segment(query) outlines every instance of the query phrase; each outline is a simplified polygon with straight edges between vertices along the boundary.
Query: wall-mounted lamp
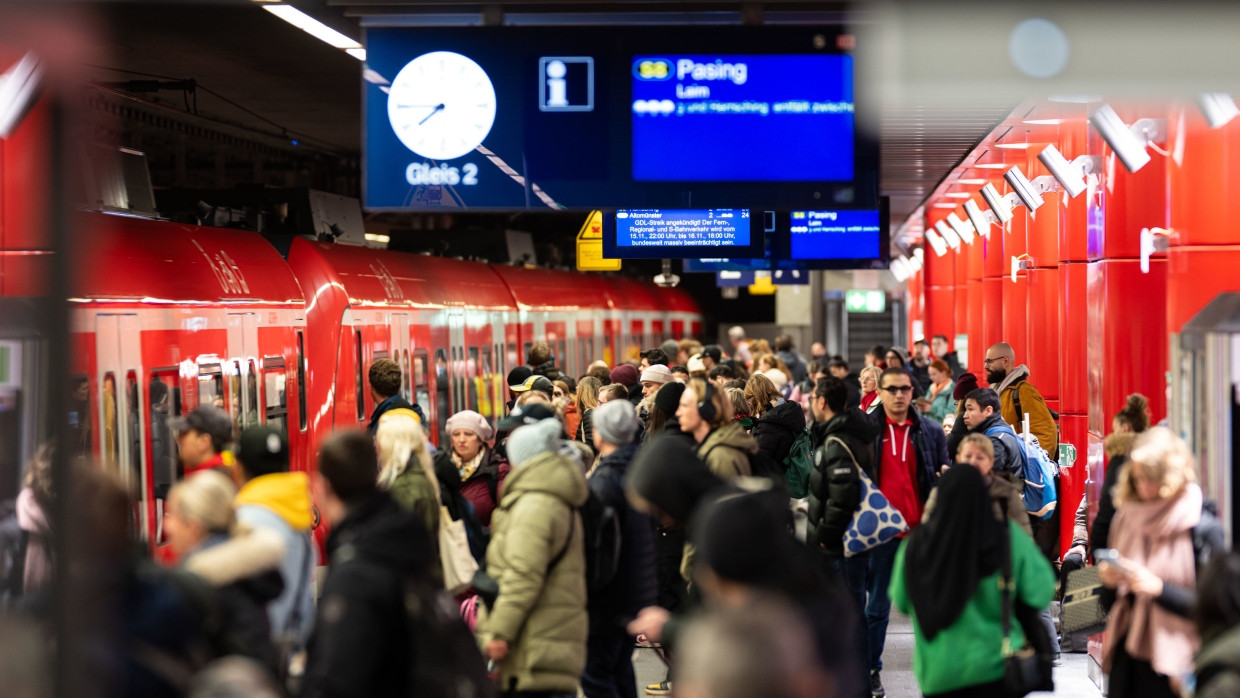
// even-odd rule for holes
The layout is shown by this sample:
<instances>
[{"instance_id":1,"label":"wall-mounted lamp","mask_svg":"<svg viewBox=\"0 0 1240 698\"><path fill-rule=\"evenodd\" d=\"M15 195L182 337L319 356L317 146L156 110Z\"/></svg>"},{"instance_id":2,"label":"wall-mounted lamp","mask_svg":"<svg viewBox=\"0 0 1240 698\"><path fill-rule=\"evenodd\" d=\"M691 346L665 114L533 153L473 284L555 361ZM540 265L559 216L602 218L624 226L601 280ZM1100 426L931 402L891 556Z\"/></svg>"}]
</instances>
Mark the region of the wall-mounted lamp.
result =
<instances>
[{"instance_id":1,"label":"wall-mounted lamp","mask_svg":"<svg viewBox=\"0 0 1240 698\"><path fill-rule=\"evenodd\" d=\"M1153 254L1166 251L1169 247L1169 241L1168 236L1174 231L1157 227L1155 228L1143 228L1140 232L1140 268L1143 274L1149 274L1150 258Z\"/></svg>"},{"instance_id":2,"label":"wall-mounted lamp","mask_svg":"<svg viewBox=\"0 0 1240 698\"><path fill-rule=\"evenodd\" d=\"M990 226L992 223L1001 225L995 215L988 210L984 211L979 207L975 200L971 199L964 203L964 207L967 215L975 230L980 234L984 236L988 236L990 231Z\"/></svg>"},{"instance_id":3,"label":"wall-mounted lamp","mask_svg":"<svg viewBox=\"0 0 1240 698\"><path fill-rule=\"evenodd\" d=\"M930 244L936 255L941 257L945 255L948 249L946 243L940 235L932 229L927 229L924 234L926 239Z\"/></svg>"},{"instance_id":4,"label":"wall-mounted lamp","mask_svg":"<svg viewBox=\"0 0 1240 698\"><path fill-rule=\"evenodd\" d=\"M1212 129L1219 129L1240 114L1240 109L1230 95L1226 93L1203 93L1198 100L1201 111Z\"/></svg>"},{"instance_id":5,"label":"wall-mounted lamp","mask_svg":"<svg viewBox=\"0 0 1240 698\"><path fill-rule=\"evenodd\" d=\"M1131 125L1125 124L1115 111L1108 104L1104 104L1088 118L1091 123L1112 149L1129 172L1136 172L1151 160L1146 150L1146 145L1166 140L1166 119L1141 118Z\"/></svg>"},{"instance_id":6,"label":"wall-mounted lamp","mask_svg":"<svg viewBox=\"0 0 1240 698\"><path fill-rule=\"evenodd\" d=\"M952 228L966 244L972 244L974 240L974 226L970 223L961 219L955 211L947 216L947 221Z\"/></svg>"},{"instance_id":7,"label":"wall-mounted lamp","mask_svg":"<svg viewBox=\"0 0 1240 698\"><path fill-rule=\"evenodd\" d=\"M1056 189L1057 185L1053 178L1048 176L1041 176L1031 180L1017 167L1012 167L1004 174L1004 178L1020 200L1029 211L1034 211L1045 203L1042 194Z\"/></svg>"},{"instance_id":8,"label":"wall-mounted lamp","mask_svg":"<svg viewBox=\"0 0 1240 698\"><path fill-rule=\"evenodd\" d=\"M1010 278L1014 284L1017 280L1017 276L1019 271L1032 269L1034 265L1034 259L1026 254L1025 255L1015 256L1011 258L1011 267Z\"/></svg>"},{"instance_id":9,"label":"wall-mounted lamp","mask_svg":"<svg viewBox=\"0 0 1240 698\"><path fill-rule=\"evenodd\" d=\"M1069 197L1075 198L1087 188L1085 175L1101 171L1101 158L1096 156L1082 155L1075 158L1069 162L1054 145L1049 145L1039 153L1038 158L1048 169Z\"/></svg>"},{"instance_id":10,"label":"wall-mounted lamp","mask_svg":"<svg viewBox=\"0 0 1240 698\"><path fill-rule=\"evenodd\" d=\"M949 247L954 250L959 249L961 245L961 238L945 221L940 221L935 224L935 228L946 242Z\"/></svg>"},{"instance_id":11,"label":"wall-mounted lamp","mask_svg":"<svg viewBox=\"0 0 1240 698\"><path fill-rule=\"evenodd\" d=\"M1020 200L1015 194L1000 195L992 183L987 183L980 191L1000 226L1006 224L1013 216L1012 209Z\"/></svg>"}]
</instances>

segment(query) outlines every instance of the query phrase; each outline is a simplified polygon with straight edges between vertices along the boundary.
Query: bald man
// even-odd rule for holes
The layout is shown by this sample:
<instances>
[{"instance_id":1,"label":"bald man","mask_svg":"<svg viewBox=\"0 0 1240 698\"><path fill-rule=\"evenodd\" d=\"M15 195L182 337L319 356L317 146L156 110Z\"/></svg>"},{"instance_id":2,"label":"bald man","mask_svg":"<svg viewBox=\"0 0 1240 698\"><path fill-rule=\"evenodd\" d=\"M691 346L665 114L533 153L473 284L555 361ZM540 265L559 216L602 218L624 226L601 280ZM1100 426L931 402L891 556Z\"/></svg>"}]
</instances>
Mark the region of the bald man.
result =
<instances>
[{"instance_id":1,"label":"bald man","mask_svg":"<svg viewBox=\"0 0 1240 698\"><path fill-rule=\"evenodd\" d=\"M1039 390L1027 381L1030 374L1028 366L1016 364L1014 351L1010 344L1003 342L992 345L987 351L984 366L988 383L1000 396L1002 419L1012 425L1018 433L1023 433L1023 418L1025 413L1029 414L1031 431L1038 439L1040 445L1053 459L1058 460L1058 430L1053 418Z\"/></svg>"}]
</instances>

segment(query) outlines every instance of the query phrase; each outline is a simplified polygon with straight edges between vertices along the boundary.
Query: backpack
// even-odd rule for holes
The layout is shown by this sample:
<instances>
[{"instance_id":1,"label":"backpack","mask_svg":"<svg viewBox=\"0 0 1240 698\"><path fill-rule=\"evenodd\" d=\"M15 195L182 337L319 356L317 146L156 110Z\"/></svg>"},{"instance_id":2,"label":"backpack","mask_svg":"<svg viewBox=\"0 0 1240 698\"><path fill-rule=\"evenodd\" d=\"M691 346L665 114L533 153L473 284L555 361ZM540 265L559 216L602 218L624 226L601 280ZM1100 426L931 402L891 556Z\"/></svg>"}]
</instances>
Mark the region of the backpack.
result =
<instances>
[{"instance_id":1,"label":"backpack","mask_svg":"<svg viewBox=\"0 0 1240 698\"><path fill-rule=\"evenodd\" d=\"M580 509L584 528L587 589L592 591L605 588L616 578L620 565L622 528L619 514L614 507L606 504L591 490L587 500Z\"/></svg>"},{"instance_id":2,"label":"backpack","mask_svg":"<svg viewBox=\"0 0 1240 698\"><path fill-rule=\"evenodd\" d=\"M809 495L808 489L810 474L813 468L812 456L813 452L813 445L808 429L802 429L797 435L787 455L783 460L783 465L785 469L785 477L789 495L792 499L800 499Z\"/></svg>"},{"instance_id":3,"label":"backpack","mask_svg":"<svg viewBox=\"0 0 1240 698\"><path fill-rule=\"evenodd\" d=\"M404 605L411 658L408 662L408 695L468 698L483 698L497 695L495 683L488 677L486 664L469 629L461 617L459 607L446 591L433 589L424 582L406 579L404 583Z\"/></svg>"},{"instance_id":4,"label":"backpack","mask_svg":"<svg viewBox=\"0 0 1240 698\"><path fill-rule=\"evenodd\" d=\"M1053 514L1057 504L1057 489L1058 467L1038 443L1036 437L1030 434L1025 438L1020 438L1008 424L1000 424L990 428L985 432L988 437L998 437L1006 443L1010 441L1015 442L1015 451L1021 456L1024 484L1022 499L1030 516L1036 516L1042 519L1049 519Z\"/></svg>"}]
</instances>

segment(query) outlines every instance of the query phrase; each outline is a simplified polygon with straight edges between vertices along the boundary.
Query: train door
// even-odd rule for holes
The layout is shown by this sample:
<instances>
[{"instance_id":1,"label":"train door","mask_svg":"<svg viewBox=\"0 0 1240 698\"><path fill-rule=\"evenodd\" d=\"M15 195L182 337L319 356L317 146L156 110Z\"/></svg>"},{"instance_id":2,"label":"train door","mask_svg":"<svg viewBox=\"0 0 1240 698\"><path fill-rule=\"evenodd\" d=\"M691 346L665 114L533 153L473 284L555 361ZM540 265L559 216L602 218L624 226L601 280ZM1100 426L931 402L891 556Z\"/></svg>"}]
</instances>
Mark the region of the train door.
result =
<instances>
[{"instance_id":1,"label":"train door","mask_svg":"<svg viewBox=\"0 0 1240 698\"><path fill-rule=\"evenodd\" d=\"M128 490L137 494L133 527L142 539L148 536L148 525L154 513L146 510L151 499L149 469L145 445L149 439L144 428L142 391L138 377L142 375L139 319L136 314L102 314L96 317L97 386L99 450L101 463L109 471L118 476Z\"/></svg>"},{"instance_id":2,"label":"train door","mask_svg":"<svg viewBox=\"0 0 1240 698\"><path fill-rule=\"evenodd\" d=\"M392 313L389 318L391 357L400 366L402 377L402 382L400 394L406 401L414 402L411 358L410 353L410 316L406 313Z\"/></svg>"},{"instance_id":3,"label":"train door","mask_svg":"<svg viewBox=\"0 0 1240 698\"><path fill-rule=\"evenodd\" d=\"M252 313L230 313L227 318L227 335L229 364L224 373L226 379L227 407L234 424L234 436L246 428L261 423L262 407L259 402L258 380L256 362L258 347L257 314Z\"/></svg>"}]
</instances>

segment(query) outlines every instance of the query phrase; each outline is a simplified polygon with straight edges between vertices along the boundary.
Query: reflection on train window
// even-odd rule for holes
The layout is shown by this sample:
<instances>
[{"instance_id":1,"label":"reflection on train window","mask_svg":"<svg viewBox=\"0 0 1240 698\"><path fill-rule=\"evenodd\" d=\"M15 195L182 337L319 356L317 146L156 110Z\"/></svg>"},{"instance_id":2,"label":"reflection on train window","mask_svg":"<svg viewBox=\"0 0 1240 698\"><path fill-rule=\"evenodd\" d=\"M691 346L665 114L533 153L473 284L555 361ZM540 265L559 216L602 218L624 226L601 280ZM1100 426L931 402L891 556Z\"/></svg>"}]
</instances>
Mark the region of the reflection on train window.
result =
<instances>
[{"instance_id":1,"label":"reflection on train window","mask_svg":"<svg viewBox=\"0 0 1240 698\"><path fill-rule=\"evenodd\" d=\"M447 353L442 349L437 349L435 355L435 385L437 412L439 416L438 425L445 425L447 418L453 414L449 381ZM440 444L444 445L448 443L445 432L440 431Z\"/></svg>"},{"instance_id":2,"label":"reflection on train window","mask_svg":"<svg viewBox=\"0 0 1240 698\"><path fill-rule=\"evenodd\" d=\"M232 418L234 435L239 434L243 427L242 420L243 415L242 392L241 387L243 379L241 372L241 363L237 361L232 361L232 371L229 377L229 392L230 396L229 411Z\"/></svg>"},{"instance_id":3,"label":"reflection on train window","mask_svg":"<svg viewBox=\"0 0 1240 698\"><path fill-rule=\"evenodd\" d=\"M69 428L71 448L68 455L88 455L90 451L92 430L90 384L88 377L82 374L71 376L70 382L72 389L69 401L67 419Z\"/></svg>"},{"instance_id":4,"label":"reflection on train window","mask_svg":"<svg viewBox=\"0 0 1240 698\"><path fill-rule=\"evenodd\" d=\"M402 350L400 357L400 361L402 377L402 382L401 395L405 400L409 401L413 400L411 384L411 371L409 353L407 350Z\"/></svg>"},{"instance_id":5,"label":"reflection on train window","mask_svg":"<svg viewBox=\"0 0 1240 698\"><path fill-rule=\"evenodd\" d=\"M148 389L148 399L150 407L150 419L148 427L151 445L153 486L156 498L164 499L175 479L177 457L176 450L176 442L169 422L170 418L179 415L179 401L174 400L178 371L174 368L161 370L152 373Z\"/></svg>"},{"instance_id":6,"label":"reflection on train window","mask_svg":"<svg viewBox=\"0 0 1240 698\"><path fill-rule=\"evenodd\" d=\"M243 423L245 427L254 426L260 424L260 405L258 387L258 376L254 359L247 360L246 390L244 408L244 418Z\"/></svg>"},{"instance_id":7,"label":"reflection on train window","mask_svg":"<svg viewBox=\"0 0 1240 698\"><path fill-rule=\"evenodd\" d=\"M126 390L126 408L129 450L128 467L123 479L131 492L138 491L138 500L145 500L145 490L142 486L142 459L144 448L144 442L142 436L142 420L140 412L139 387L136 371L127 371Z\"/></svg>"},{"instance_id":8,"label":"reflection on train window","mask_svg":"<svg viewBox=\"0 0 1240 698\"><path fill-rule=\"evenodd\" d=\"M523 363L521 357L518 356L516 352L516 344L510 341L507 345L507 354L504 368L508 370L504 372L507 376L507 371L520 365Z\"/></svg>"},{"instance_id":9,"label":"reflection on train window","mask_svg":"<svg viewBox=\"0 0 1240 698\"><path fill-rule=\"evenodd\" d=\"M222 371L219 364L200 364L198 379L198 406L210 405L220 409L225 409Z\"/></svg>"},{"instance_id":10,"label":"reflection on train window","mask_svg":"<svg viewBox=\"0 0 1240 698\"><path fill-rule=\"evenodd\" d=\"M482 403L485 399L486 392L483 387L479 348L475 346L468 348L468 360L464 380L467 385L468 404L465 408L472 408L486 416L487 414Z\"/></svg>"},{"instance_id":11,"label":"reflection on train window","mask_svg":"<svg viewBox=\"0 0 1240 698\"><path fill-rule=\"evenodd\" d=\"M520 358L520 363L524 363L528 361L530 350L532 346L532 342L525 342L523 345L524 350L522 355Z\"/></svg>"},{"instance_id":12,"label":"reflection on train window","mask_svg":"<svg viewBox=\"0 0 1240 698\"><path fill-rule=\"evenodd\" d=\"M363 349L362 342L362 334L360 330L355 331L356 367L356 416L359 421L364 421L365 418L364 385Z\"/></svg>"},{"instance_id":13,"label":"reflection on train window","mask_svg":"<svg viewBox=\"0 0 1240 698\"><path fill-rule=\"evenodd\" d=\"M566 340L562 338L556 342L555 365L563 370L567 370L567 359L568 361Z\"/></svg>"},{"instance_id":14,"label":"reflection on train window","mask_svg":"<svg viewBox=\"0 0 1240 698\"><path fill-rule=\"evenodd\" d=\"M297 354L297 376L299 419L299 430L303 432L307 430L306 398L305 375L304 338L304 332L299 330L297 334L298 353Z\"/></svg>"},{"instance_id":15,"label":"reflection on train window","mask_svg":"<svg viewBox=\"0 0 1240 698\"><path fill-rule=\"evenodd\" d=\"M428 419L432 424L425 425L432 433L438 435L432 425L439 420L447 418L438 413L436 405L431 403L427 382L427 351L418 349L413 354L413 374L414 396L412 402L421 406Z\"/></svg>"},{"instance_id":16,"label":"reflection on train window","mask_svg":"<svg viewBox=\"0 0 1240 698\"><path fill-rule=\"evenodd\" d=\"M496 386L495 374L492 362L492 346L488 345L482 348L480 389L479 393L480 413L487 417L498 417L499 413Z\"/></svg>"},{"instance_id":17,"label":"reflection on train window","mask_svg":"<svg viewBox=\"0 0 1240 698\"><path fill-rule=\"evenodd\" d=\"M264 406L267 425L280 431L287 437L287 403L286 386L287 378L283 357L265 357L263 361L263 375L264 383L263 387L265 399Z\"/></svg>"},{"instance_id":18,"label":"reflection on train window","mask_svg":"<svg viewBox=\"0 0 1240 698\"><path fill-rule=\"evenodd\" d=\"M114 374L110 372L105 375L101 389L103 425L103 432L101 436L101 453L104 463L113 473L117 472L119 457L119 437L117 427L117 407L116 382Z\"/></svg>"}]
</instances>

